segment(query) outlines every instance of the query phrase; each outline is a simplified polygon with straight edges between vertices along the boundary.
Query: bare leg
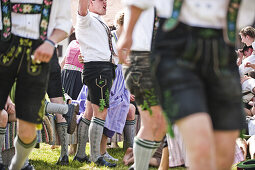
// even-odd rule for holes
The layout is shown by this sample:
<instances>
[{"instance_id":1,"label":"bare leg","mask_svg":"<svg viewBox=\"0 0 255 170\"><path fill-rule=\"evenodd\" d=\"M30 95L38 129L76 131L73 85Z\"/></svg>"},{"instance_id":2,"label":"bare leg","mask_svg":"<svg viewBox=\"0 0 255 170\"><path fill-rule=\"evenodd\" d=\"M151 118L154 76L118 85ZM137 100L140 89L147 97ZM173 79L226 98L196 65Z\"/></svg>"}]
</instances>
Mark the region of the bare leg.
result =
<instances>
[{"instance_id":1,"label":"bare leg","mask_svg":"<svg viewBox=\"0 0 255 170\"><path fill-rule=\"evenodd\" d=\"M107 141L108 137L103 134L102 137L100 147L100 154L102 155L106 153Z\"/></svg>"},{"instance_id":2,"label":"bare leg","mask_svg":"<svg viewBox=\"0 0 255 170\"><path fill-rule=\"evenodd\" d=\"M216 131L214 132L215 140L216 156L216 160L217 170L222 170L231 169L234 159L235 149L236 140L239 134L239 131L237 130L233 130L231 131Z\"/></svg>"},{"instance_id":3,"label":"bare leg","mask_svg":"<svg viewBox=\"0 0 255 170\"><path fill-rule=\"evenodd\" d=\"M179 120L176 123L182 135L186 148L189 161L189 169L192 170L215 170L216 168L214 138L213 130L211 120L208 114L206 113L196 113Z\"/></svg>"},{"instance_id":4,"label":"bare leg","mask_svg":"<svg viewBox=\"0 0 255 170\"><path fill-rule=\"evenodd\" d=\"M168 170L169 166L169 154L168 147L164 147L162 152L162 156L159 168L157 169L160 170Z\"/></svg>"}]
</instances>

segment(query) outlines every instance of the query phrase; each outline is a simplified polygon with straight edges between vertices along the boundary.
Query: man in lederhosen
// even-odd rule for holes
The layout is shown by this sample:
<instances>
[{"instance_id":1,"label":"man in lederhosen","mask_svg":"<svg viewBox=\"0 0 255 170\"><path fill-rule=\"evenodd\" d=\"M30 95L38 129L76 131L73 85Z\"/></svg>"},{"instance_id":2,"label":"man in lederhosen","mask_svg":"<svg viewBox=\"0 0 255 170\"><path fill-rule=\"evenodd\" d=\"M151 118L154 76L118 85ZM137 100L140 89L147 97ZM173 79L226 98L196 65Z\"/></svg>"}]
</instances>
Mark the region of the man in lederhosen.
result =
<instances>
[{"instance_id":1,"label":"man in lederhosen","mask_svg":"<svg viewBox=\"0 0 255 170\"><path fill-rule=\"evenodd\" d=\"M44 98L47 86L49 73L49 62L53 54L55 48L55 44L67 37L71 30L71 25L70 0L55 1L51 0L28 0L26 1L2 0L1 3L0 31L1 29L0 54L0 113L4 108L7 97L15 80L16 82L16 95L15 99L16 111L16 115L18 119L18 134L15 139L14 143L15 147L15 154L10 165L9 169L14 170L21 169L30 152L31 152L36 143L36 127L41 124L43 115L44 112L39 112L41 105L44 104Z\"/></svg>"},{"instance_id":2,"label":"man in lederhosen","mask_svg":"<svg viewBox=\"0 0 255 170\"><path fill-rule=\"evenodd\" d=\"M84 58L83 82L88 88L88 94L85 113L78 126L78 142L80 142L76 155L74 159L80 162L89 162L84 150L89 137L90 147L90 159L98 165L110 167L116 166L116 164L112 164L104 160L100 153L100 147L108 106L109 108L109 95L111 88L115 70L112 61L113 55L115 55L113 50L111 33L108 27L104 22L101 16L106 14L106 10L107 4L106 0L79 0L79 4L77 18L77 24L75 28L76 37L80 45L81 53Z\"/></svg>"},{"instance_id":3,"label":"man in lederhosen","mask_svg":"<svg viewBox=\"0 0 255 170\"><path fill-rule=\"evenodd\" d=\"M242 113L241 92L238 70L236 64L236 56L234 47L236 30L236 21L240 0L216 0L212 1L206 0L160 0L158 4L158 14L160 18L159 26L155 41L155 45L152 57L153 64L152 64L159 86L159 95L161 98L161 104L169 121L174 122L178 126L185 143L187 151L189 164L189 168L193 170L206 169L210 170L221 169L230 169L233 162L235 147L235 140L238 136L241 129L245 127L244 114ZM153 1L143 0L127 0L131 10L131 20L129 28L120 40L119 57L124 63L127 57L121 52L126 49L130 49L132 30L137 19L143 10L155 5Z\"/></svg>"}]
</instances>

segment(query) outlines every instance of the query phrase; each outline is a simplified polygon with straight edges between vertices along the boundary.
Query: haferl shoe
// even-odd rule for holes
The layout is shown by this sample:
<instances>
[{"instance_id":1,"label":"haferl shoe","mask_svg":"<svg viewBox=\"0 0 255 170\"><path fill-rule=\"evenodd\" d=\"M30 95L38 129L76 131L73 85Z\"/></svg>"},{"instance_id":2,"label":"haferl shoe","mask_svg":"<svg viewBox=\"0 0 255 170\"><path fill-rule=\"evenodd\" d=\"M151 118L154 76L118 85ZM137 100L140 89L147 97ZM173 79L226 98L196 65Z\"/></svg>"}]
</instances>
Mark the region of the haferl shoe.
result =
<instances>
[{"instance_id":1,"label":"haferl shoe","mask_svg":"<svg viewBox=\"0 0 255 170\"><path fill-rule=\"evenodd\" d=\"M84 158L80 158L76 156L74 157L73 161L75 161L75 160L80 162L81 163L86 162L84 163L88 163L88 164L92 162L90 161L88 156L86 154Z\"/></svg>"},{"instance_id":2,"label":"haferl shoe","mask_svg":"<svg viewBox=\"0 0 255 170\"><path fill-rule=\"evenodd\" d=\"M0 170L6 170L6 166L0 163Z\"/></svg>"},{"instance_id":3,"label":"haferl shoe","mask_svg":"<svg viewBox=\"0 0 255 170\"><path fill-rule=\"evenodd\" d=\"M34 166L29 163L27 163L29 164L25 167L20 170L35 170Z\"/></svg>"},{"instance_id":4,"label":"haferl shoe","mask_svg":"<svg viewBox=\"0 0 255 170\"><path fill-rule=\"evenodd\" d=\"M60 157L57 163L55 164L60 165L69 165L69 163L68 156L66 155L64 155L60 161Z\"/></svg>"},{"instance_id":5,"label":"haferl shoe","mask_svg":"<svg viewBox=\"0 0 255 170\"><path fill-rule=\"evenodd\" d=\"M76 116L79 112L79 105L77 104L68 104L68 112L62 116L66 119L68 125L67 132L69 134L73 134L74 131L77 125L76 120L77 120Z\"/></svg>"},{"instance_id":6,"label":"haferl shoe","mask_svg":"<svg viewBox=\"0 0 255 170\"><path fill-rule=\"evenodd\" d=\"M112 167L116 167L116 164L114 163L112 163L105 161L103 157L99 157L97 161L94 163L99 166L103 166L111 168Z\"/></svg>"}]
</instances>

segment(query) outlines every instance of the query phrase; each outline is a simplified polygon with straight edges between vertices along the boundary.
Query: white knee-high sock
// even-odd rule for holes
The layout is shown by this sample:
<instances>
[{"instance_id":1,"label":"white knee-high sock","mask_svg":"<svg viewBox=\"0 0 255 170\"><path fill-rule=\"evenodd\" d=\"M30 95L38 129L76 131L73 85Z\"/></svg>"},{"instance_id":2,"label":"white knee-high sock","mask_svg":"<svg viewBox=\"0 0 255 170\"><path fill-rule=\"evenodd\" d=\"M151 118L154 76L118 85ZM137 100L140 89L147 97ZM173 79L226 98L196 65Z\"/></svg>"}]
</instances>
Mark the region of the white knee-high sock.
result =
<instances>
[{"instance_id":1,"label":"white knee-high sock","mask_svg":"<svg viewBox=\"0 0 255 170\"><path fill-rule=\"evenodd\" d=\"M90 149L90 153L91 159L94 163L95 162L97 161L100 156L101 158L100 150L100 146L103 132L104 126L105 121L95 117L93 117L89 128L89 133Z\"/></svg>"},{"instance_id":2,"label":"white knee-high sock","mask_svg":"<svg viewBox=\"0 0 255 170\"><path fill-rule=\"evenodd\" d=\"M78 126L78 144L76 156L80 158L84 158L86 155L85 150L86 152L86 144L89 140L89 136L88 135L90 123L91 121L87 119L83 118L82 118Z\"/></svg>"},{"instance_id":3,"label":"white knee-high sock","mask_svg":"<svg viewBox=\"0 0 255 170\"><path fill-rule=\"evenodd\" d=\"M15 149L15 153L14 157L13 157L10 165L9 170L20 170L23 166L25 161L28 157L30 153L33 149L36 144L37 138L36 138L29 144L25 144L20 140L18 136L16 136L14 142Z\"/></svg>"},{"instance_id":4,"label":"white knee-high sock","mask_svg":"<svg viewBox=\"0 0 255 170\"><path fill-rule=\"evenodd\" d=\"M158 147L159 147L160 143L154 141L144 140L140 138L136 137L135 136L134 143L134 166L135 170L148 170L149 166L149 162L152 156L155 152Z\"/></svg>"}]
</instances>

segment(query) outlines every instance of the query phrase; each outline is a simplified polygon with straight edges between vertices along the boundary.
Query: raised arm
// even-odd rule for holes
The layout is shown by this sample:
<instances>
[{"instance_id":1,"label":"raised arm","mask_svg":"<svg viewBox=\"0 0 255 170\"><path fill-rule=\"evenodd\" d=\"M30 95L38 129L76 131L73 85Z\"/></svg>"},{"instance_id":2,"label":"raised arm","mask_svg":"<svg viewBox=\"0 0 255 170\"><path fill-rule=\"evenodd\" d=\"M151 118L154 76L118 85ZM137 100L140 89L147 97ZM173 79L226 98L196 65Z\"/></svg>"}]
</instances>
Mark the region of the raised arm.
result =
<instances>
[{"instance_id":1,"label":"raised arm","mask_svg":"<svg viewBox=\"0 0 255 170\"><path fill-rule=\"evenodd\" d=\"M78 10L78 14L82 16L86 16L88 12L88 8L90 1L91 0L79 0Z\"/></svg>"}]
</instances>

